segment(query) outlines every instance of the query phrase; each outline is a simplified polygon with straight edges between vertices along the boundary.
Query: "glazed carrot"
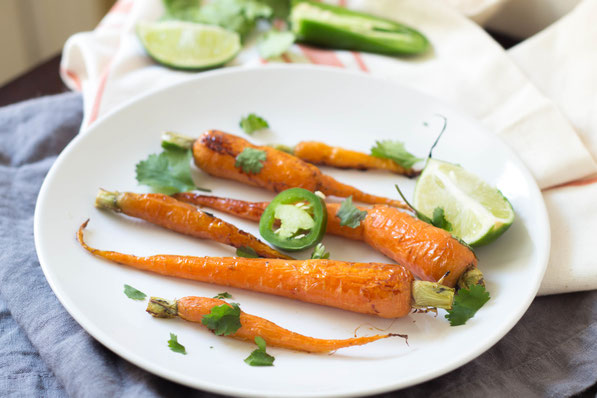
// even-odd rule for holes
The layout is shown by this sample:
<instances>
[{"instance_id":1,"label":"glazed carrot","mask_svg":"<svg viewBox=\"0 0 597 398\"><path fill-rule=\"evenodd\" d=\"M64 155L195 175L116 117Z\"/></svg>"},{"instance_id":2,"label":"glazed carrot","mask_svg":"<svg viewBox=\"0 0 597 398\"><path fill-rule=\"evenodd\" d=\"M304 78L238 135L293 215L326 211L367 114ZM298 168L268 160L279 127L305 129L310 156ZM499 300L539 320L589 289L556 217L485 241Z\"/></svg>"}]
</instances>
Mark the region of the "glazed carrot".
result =
<instances>
[{"instance_id":1,"label":"glazed carrot","mask_svg":"<svg viewBox=\"0 0 597 398\"><path fill-rule=\"evenodd\" d=\"M100 189L96 197L95 207L121 212L132 217L139 218L173 231L198 238L212 240L238 248L243 246L252 248L260 257L292 259L265 244L252 235L239 229L233 225L211 215L199 210L195 207L163 194L139 194L128 192L110 192Z\"/></svg>"},{"instance_id":2,"label":"glazed carrot","mask_svg":"<svg viewBox=\"0 0 597 398\"><path fill-rule=\"evenodd\" d=\"M211 175L232 180L278 192L294 187L300 187L313 192L320 191L327 195L342 197L352 196L355 201L372 204L386 204L400 208L409 209L407 205L401 201L369 194L363 192L354 187L342 183L324 174L315 166L285 152L266 146L255 146L243 138L217 130L206 131L199 139L194 140L171 133L166 133L162 142L168 144L187 148L192 147L194 162L201 169ZM265 159L262 163L263 167L256 173L246 173L241 168L236 166L236 157L247 148L256 149L265 153Z\"/></svg>"},{"instance_id":3,"label":"glazed carrot","mask_svg":"<svg viewBox=\"0 0 597 398\"><path fill-rule=\"evenodd\" d=\"M414 275L423 280L437 282L441 280L443 284L452 287L458 283L461 287L482 283L482 274L477 268L477 259L473 251L452 236L449 232L431 225L393 207L378 205L368 208L359 207L360 210L367 211L367 215L357 228L342 227L336 215L340 205L327 203L328 214L327 233L365 242L388 257L409 269ZM212 208L248 219L257 221L261 215L260 210L267 206L268 202L247 202L192 193L182 193L174 195L180 200L193 204Z\"/></svg>"},{"instance_id":4,"label":"glazed carrot","mask_svg":"<svg viewBox=\"0 0 597 398\"><path fill-rule=\"evenodd\" d=\"M79 243L90 253L111 261L139 269L164 275L234 287L295 299L306 302L334 307L355 312L375 315L385 318L401 317L407 315L413 306L420 307L430 306L444 308L451 308L454 290L440 284L414 280L412 274L402 266L377 263L362 263L327 260L306 260L254 259L238 257L202 257L167 255L158 255L143 257L92 248L84 242L83 232L88 220L79 229L77 236Z\"/></svg>"},{"instance_id":5,"label":"glazed carrot","mask_svg":"<svg viewBox=\"0 0 597 398\"><path fill-rule=\"evenodd\" d=\"M240 311L240 318L241 327L234 333L228 336L241 340L252 341L258 336L262 337L266 342L270 346L314 353L324 353L351 346L362 345L382 339L395 336L407 338L406 335L395 334L391 333L387 334L343 339L323 339L305 336L285 329L266 319ZM210 313L212 308L221 305L231 305L224 301L212 298L190 296L175 300L167 300L156 297L151 297L147 307L147 312L157 318L172 318L177 316L187 321L201 324L204 316Z\"/></svg>"},{"instance_id":6,"label":"glazed carrot","mask_svg":"<svg viewBox=\"0 0 597 398\"><path fill-rule=\"evenodd\" d=\"M301 141L293 149L293 155L309 163L329 166L346 169L356 169L360 170L375 169L387 170L392 172L410 177L418 176L421 172L410 168L405 168L390 159L380 158L361 152L346 149L339 147L333 147L321 142L311 141Z\"/></svg>"}]
</instances>

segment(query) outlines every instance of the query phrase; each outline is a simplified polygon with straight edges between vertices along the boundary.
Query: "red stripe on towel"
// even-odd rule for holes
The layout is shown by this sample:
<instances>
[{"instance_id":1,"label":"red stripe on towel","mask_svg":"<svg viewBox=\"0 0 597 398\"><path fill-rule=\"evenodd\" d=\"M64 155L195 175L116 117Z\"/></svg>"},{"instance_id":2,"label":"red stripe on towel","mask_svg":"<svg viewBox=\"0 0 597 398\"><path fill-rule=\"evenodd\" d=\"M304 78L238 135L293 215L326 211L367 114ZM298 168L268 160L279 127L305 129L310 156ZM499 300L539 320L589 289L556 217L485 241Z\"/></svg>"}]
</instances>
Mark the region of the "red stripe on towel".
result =
<instances>
[{"instance_id":1,"label":"red stripe on towel","mask_svg":"<svg viewBox=\"0 0 597 398\"><path fill-rule=\"evenodd\" d=\"M330 50L325 50L303 45L298 45L304 55L308 58L311 63L315 64L333 66L340 67L344 67L344 66L336 55L334 51Z\"/></svg>"}]
</instances>

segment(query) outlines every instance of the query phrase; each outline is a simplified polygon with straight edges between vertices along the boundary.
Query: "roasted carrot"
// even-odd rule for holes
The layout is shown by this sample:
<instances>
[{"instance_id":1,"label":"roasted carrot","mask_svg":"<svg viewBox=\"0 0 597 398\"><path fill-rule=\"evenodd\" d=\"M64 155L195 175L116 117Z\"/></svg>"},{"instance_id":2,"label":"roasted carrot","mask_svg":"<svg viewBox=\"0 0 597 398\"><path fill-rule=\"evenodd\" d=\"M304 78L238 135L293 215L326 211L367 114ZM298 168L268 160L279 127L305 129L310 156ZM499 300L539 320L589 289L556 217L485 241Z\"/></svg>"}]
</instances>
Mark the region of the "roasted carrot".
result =
<instances>
[{"instance_id":1,"label":"roasted carrot","mask_svg":"<svg viewBox=\"0 0 597 398\"><path fill-rule=\"evenodd\" d=\"M410 177L419 175L420 171L410 168L406 168L389 159L376 157L368 154L339 147L333 147L321 142L313 141L302 141L297 144L292 151L295 156L307 162L320 165L332 166L337 168L365 170L372 169L388 170L392 172Z\"/></svg>"},{"instance_id":2,"label":"roasted carrot","mask_svg":"<svg viewBox=\"0 0 597 398\"><path fill-rule=\"evenodd\" d=\"M260 317L246 313L241 310L240 317L241 327L234 333L228 336L241 340L252 341L258 336L263 338L268 346L272 346L313 353L324 353L351 346L362 345L382 339L395 336L408 338L404 335L391 333L380 335L342 339L323 339L306 336L285 329L272 322ZM175 300L167 300L156 297L151 297L147 307L147 312L157 318L173 318L177 316L187 321L194 322L201 324L204 315L209 314L212 308L221 305L231 305L224 301L212 298L190 296Z\"/></svg>"},{"instance_id":3,"label":"roasted carrot","mask_svg":"<svg viewBox=\"0 0 597 398\"><path fill-rule=\"evenodd\" d=\"M201 169L211 175L232 180L278 192L294 187L300 187L313 192L320 191L327 195L342 197L352 196L355 201L372 204L386 204L400 208L409 209L403 201L373 195L362 192L356 188L342 183L329 176L324 174L315 166L285 152L266 146L255 146L243 138L217 130L211 130L206 132L197 140L188 139L172 133L164 134L163 143L183 147L192 148L195 165ZM236 165L236 157L247 148L263 151L265 158L262 162L263 167L257 173L247 173Z\"/></svg>"},{"instance_id":4,"label":"roasted carrot","mask_svg":"<svg viewBox=\"0 0 597 398\"><path fill-rule=\"evenodd\" d=\"M322 260L253 259L237 257L202 257L167 255L158 255L143 257L92 248L83 240L83 232L88 220L79 229L77 236L79 242L86 250L95 255L117 263L164 275L235 287L296 299L301 301L334 307L360 313L371 314L386 318L402 317L408 314L413 306L451 308L454 290L448 287L432 282L416 281L409 270L401 266L377 263L363 263Z\"/></svg>"},{"instance_id":5,"label":"roasted carrot","mask_svg":"<svg viewBox=\"0 0 597 398\"><path fill-rule=\"evenodd\" d=\"M458 283L462 287L474 284L482 283L482 274L477 268L477 259L473 251L452 236L449 232L431 225L393 207L378 205L368 208L359 207L360 210L367 211L367 215L357 228L352 228L340 225L340 221L336 216L340 204L327 203L328 212L327 233L352 239L364 241L393 260L409 269L414 275L423 280L437 282L441 280L443 284L452 287ZM175 197L182 201L219 210L251 220L259 220L260 210L267 206L268 202L251 202L201 195L190 192L176 194Z\"/></svg>"},{"instance_id":6,"label":"roasted carrot","mask_svg":"<svg viewBox=\"0 0 597 398\"><path fill-rule=\"evenodd\" d=\"M265 244L252 235L239 229L233 225L200 210L193 206L162 194L139 194L128 192L111 192L100 189L96 197L95 207L121 212L129 216L142 219L165 228L187 235L203 239L209 239L238 248L243 246L252 248L260 257L292 259Z\"/></svg>"}]
</instances>

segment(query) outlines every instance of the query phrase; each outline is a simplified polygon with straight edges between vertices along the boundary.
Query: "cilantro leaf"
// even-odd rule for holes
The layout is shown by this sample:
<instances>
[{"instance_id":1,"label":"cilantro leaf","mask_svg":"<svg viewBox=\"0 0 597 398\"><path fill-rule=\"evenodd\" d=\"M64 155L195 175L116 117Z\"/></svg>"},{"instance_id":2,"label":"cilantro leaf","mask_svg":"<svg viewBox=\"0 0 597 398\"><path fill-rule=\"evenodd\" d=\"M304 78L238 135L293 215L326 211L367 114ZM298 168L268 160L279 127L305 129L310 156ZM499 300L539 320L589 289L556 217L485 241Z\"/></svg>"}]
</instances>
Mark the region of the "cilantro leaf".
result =
<instances>
[{"instance_id":1,"label":"cilantro leaf","mask_svg":"<svg viewBox=\"0 0 597 398\"><path fill-rule=\"evenodd\" d=\"M365 219L367 212L360 210L352 204L352 195L343 201L339 209L335 215L341 220L340 225L343 226L347 226L351 228L355 228L359 226L361 221Z\"/></svg>"},{"instance_id":2,"label":"cilantro leaf","mask_svg":"<svg viewBox=\"0 0 597 398\"><path fill-rule=\"evenodd\" d=\"M255 336L255 343L257 344L258 348L253 351L244 361L251 366L273 366L273 362L276 361L274 357L266 353L266 343L264 339L259 336Z\"/></svg>"},{"instance_id":3,"label":"cilantro leaf","mask_svg":"<svg viewBox=\"0 0 597 398\"><path fill-rule=\"evenodd\" d=\"M328 259L330 255L330 253L325 251L326 249L324 245L320 243L318 243L315 247L311 256L311 259Z\"/></svg>"},{"instance_id":4,"label":"cilantro leaf","mask_svg":"<svg viewBox=\"0 0 597 398\"><path fill-rule=\"evenodd\" d=\"M204 5L199 9L195 22L198 22L213 25L217 25L229 30L237 32L244 38L255 28L257 19L262 18L270 18L274 11L267 5L255 0L216 0Z\"/></svg>"},{"instance_id":5,"label":"cilantro leaf","mask_svg":"<svg viewBox=\"0 0 597 398\"><path fill-rule=\"evenodd\" d=\"M166 11L163 19L175 19L189 21L196 21L198 17L201 4L201 0L162 0Z\"/></svg>"},{"instance_id":6,"label":"cilantro leaf","mask_svg":"<svg viewBox=\"0 0 597 398\"><path fill-rule=\"evenodd\" d=\"M286 19L288 16L290 10L290 6L291 0L259 0L260 2L266 4L272 9L274 18Z\"/></svg>"},{"instance_id":7,"label":"cilantro leaf","mask_svg":"<svg viewBox=\"0 0 597 398\"><path fill-rule=\"evenodd\" d=\"M266 159L266 153L265 151L247 147L236 157L235 167L241 168L244 172L248 174L252 173L256 174L260 172L263 167L263 163Z\"/></svg>"},{"instance_id":8,"label":"cilantro leaf","mask_svg":"<svg viewBox=\"0 0 597 398\"><path fill-rule=\"evenodd\" d=\"M269 124L261 117L253 113L252 113L244 117L242 117L239 124L245 133L251 135L256 131L264 129L269 127Z\"/></svg>"},{"instance_id":9,"label":"cilantro leaf","mask_svg":"<svg viewBox=\"0 0 597 398\"><path fill-rule=\"evenodd\" d=\"M388 140L384 140L382 141L376 141L376 146L371 148L371 155L375 157L390 159L399 165L409 170L414 164L424 159L416 157L407 151L406 150L403 142Z\"/></svg>"},{"instance_id":10,"label":"cilantro leaf","mask_svg":"<svg viewBox=\"0 0 597 398\"><path fill-rule=\"evenodd\" d=\"M127 284L125 284L124 287L124 294L129 298L135 300L143 300L146 298L146 294L142 292Z\"/></svg>"},{"instance_id":11,"label":"cilantro leaf","mask_svg":"<svg viewBox=\"0 0 597 398\"><path fill-rule=\"evenodd\" d=\"M444 209L440 207L436 207L434 210L432 219L431 220L431 224L439 228L443 229L447 231L451 231L452 229L452 225L445 217Z\"/></svg>"},{"instance_id":12,"label":"cilantro leaf","mask_svg":"<svg viewBox=\"0 0 597 398\"><path fill-rule=\"evenodd\" d=\"M179 343L177 339L177 335L170 333L170 340L168 340L168 345L171 350L171 351L179 353L186 355L187 353L185 347Z\"/></svg>"},{"instance_id":13,"label":"cilantro leaf","mask_svg":"<svg viewBox=\"0 0 597 398\"><path fill-rule=\"evenodd\" d=\"M222 292L213 297L213 298L220 299L232 298L232 295L227 292Z\"/></svg>"},{"instance_id":14,"label":"cilantro leaf","mask_svg":"<svg viewBox=\"0 0 597 398\"><path fill-rule=\"evenodd\" d=\"M450 326L457 326L465 324L468 319L472 318L475 314L490 298L489 294L482 285L473 285L467 289L460 289L454 299L453 307L445 316L450 322Z\"/></svg>"},{"instance_id":15,"label":"cilantro leaf","mask_svg":"<svg viewBox=\"0 0 597 398\"><path fill-rule=\"evenodd\" d=\"M257 258L259 257L254 249L250 247L246 246L242 246L238 248L237 247L236 254L238 257L253 258Z\"/></svg>"},{"instance_id":16,"label":"cilantro leaf","mask_svg":"<svg viewBox=\"0 0 597 398\"><path fill-rule=\"evenodd\" d=\"M210 314L204 315L202 318L202 324L212 331L217 335L229 335L234 333L242 326L240 320L240 309L238 303L231 303L230 305L224 304L212 307Z\"/></svg>"},{"instance_id":17,"label":"cilantro leaf","mask_svg":"<svg viewBox=\"0 0 597 398\"><path fill-rule=\"evenodd\" d=\"M257 48L260 55L263 59L268 59L277 57L286 52L295 41L295 35L289 31L282 31L270 30L260 37L257 44Z\"/></svg>"},{"instance_id":18,"label":"cilantro leaf","mask_svg":"<svg viewBox=\"0 0 597 398\"><path fill-rule=\"evenodd\" d=\"M155 192L169 194L197 189L207 191L207 190L196 187L192 179L190 171L190 163L192 156L191 150L171 149L165 149L159 154L150 154L147 159L140 161L136 166L136 178L139 184L149 186L153 188Z\"/></svg>"}]
</instances>

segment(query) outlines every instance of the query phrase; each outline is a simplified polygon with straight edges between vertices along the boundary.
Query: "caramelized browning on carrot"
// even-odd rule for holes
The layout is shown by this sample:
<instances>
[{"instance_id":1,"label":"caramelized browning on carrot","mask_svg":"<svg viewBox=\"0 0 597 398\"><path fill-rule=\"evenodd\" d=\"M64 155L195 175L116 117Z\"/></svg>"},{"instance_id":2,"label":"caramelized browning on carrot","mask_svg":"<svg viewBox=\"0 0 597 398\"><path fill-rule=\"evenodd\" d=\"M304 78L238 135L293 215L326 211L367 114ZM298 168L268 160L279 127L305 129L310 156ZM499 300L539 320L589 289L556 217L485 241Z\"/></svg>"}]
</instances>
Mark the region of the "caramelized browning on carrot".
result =
<instances>
[{"instance_id":1,"label":"caramelized browning on carrot","mask_svg":"<svg viewBox=\"0 0 597 398\"><path fill-rule=\"evenodd\" d=\"M358 208L367 212L367 217L354 229L341 225L336 215L340 205L327 203L328 216L327 233L352 239L364 241L393 260L409 269L414 275L423 280L437 282L449 271L442 284L453 287L465 271L477 266L477 259L471 249L461 243L445 230L437 228L393 207L379 205L372 208ZM258 220L260 216L258 209L268 205L263 202L255 203L187 193L179 198L189 203L210 207L251 220Z\"/></svg>"},{"instance_id":2,"label":"caramelized browning on carrot","mask_svg":"<svg viewBox=\"0 0 597 398\"><path fill-rule=\"evenodd\" d=\"M305 260L253 259L237 257L202 257L167 255L158 255L143 257L92 248L84 242L83 231L87 224L86 221L80 228L77 235L78 240L83 247L94 255L128 266L164 275L241 288L295 299L311 303L329 306L360 313L371 314L386 318L402 317L408 314L411 308L411 291L414 278L410 272L402 266L376 263L362 263L327 260Z\"/></svg>"},{"instance_id":3,"label":"caramelized browning on carrot","mask_svg":"<svg viewBox=\"0 0 597 398\"><path fill-rule=\"evenodd\" d=\"M100 208L108 208L127 215L145 220L152 223L177 232L199 238L212 240L238 248L244 246L252 248L260 257L292 259L268 246L252 235L239 229L233 225L197 209L193 206L162 194L139 194L128 192L111 192L100 190L96 199L96 206Z\"/></svg>"},{"instance_id":4,"label":"caramelized browning on carrot","mask_svg":"<svg viewBox=\"0 0 597 398\"><path fill-rule=\"evenodd\" d=\"M238 339L253 342L256 336L260 336L265 340L268 346L277 347L313 353L324 353L347 347L361 345L393 336L407 337L405 335L391 334L376 335L372 336L342 339L323 339L305 336L285 329L266 319L241 311L240 318L241 327L235 333L228 336ZM178 316L185 320L201 324L203 316L209 314L212 308L223 304L231 305L224 301L218 299L190 296L176 300L176 309ZM150 300L163 305L163 299L156 300L154 298ZM154 311L150 311L148 305L148 311L154 315Z\"/></svg>"},{"instance_id":5,"label":"caramelized browning on carrot","mask_svg":"<svg viewBox=\"0 0 597 398\"><path fill-rule=\"evenodd\" d=\"M294 155L303 160L310 163L323 165L347 169L357 169L361 170L374 169L388 170L392 172L410 177L418 176L420 172L411 168L407 169L401 166L389 159L379 158L360 152L346 149L339 147L333 147L321 142L311 141L298 142L294 149Z\"/></svg>"},{"instance_id":6,"label":"caramelized browning on carrot","mask_svg":"<svg viewBox=\"0 0 597 398\"><path fill-rule=\"evenodd\" d=\"M212 175L241 182L247 184L264 188L274 192L279 192L294 187L300 187L312 191L320 191L327 195L343 197L353 196L354 201L373 204L385 204L407 209L406 205L401 201L368 194L361 191L354 187L342 183L324 174L315 166L289 154L270 147L253 145L241 137L215 130L209 130L195 141L192 148L195 164L204 171ZM266 152L266 158L261 169L258 173L244 173L241 168L235 166L236 158L246 147L260 150Z\"/></svg>"}]
</instances>

